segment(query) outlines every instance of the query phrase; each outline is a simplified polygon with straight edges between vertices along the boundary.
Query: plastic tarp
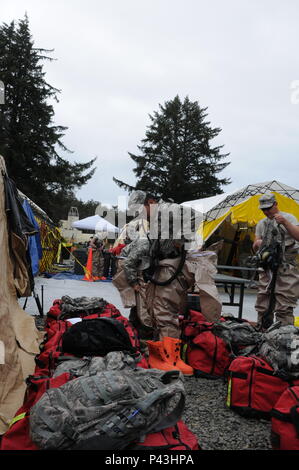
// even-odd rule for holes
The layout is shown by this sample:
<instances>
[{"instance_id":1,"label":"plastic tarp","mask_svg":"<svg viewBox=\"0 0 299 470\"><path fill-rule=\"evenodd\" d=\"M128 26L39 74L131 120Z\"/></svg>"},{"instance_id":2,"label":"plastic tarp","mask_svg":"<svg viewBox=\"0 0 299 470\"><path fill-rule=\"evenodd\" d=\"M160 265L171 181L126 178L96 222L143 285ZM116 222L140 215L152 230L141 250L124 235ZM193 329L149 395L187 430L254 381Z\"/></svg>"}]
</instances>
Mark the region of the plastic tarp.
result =
<instances>
[{"instance_id":1,"label":"plastic tarp","mask_svg":"<svg viewBox=\"0 0 299 470\"><path fill-rule=\"evenodd\" d=\"M0 248L1 270L0 297L0 412L0 434L3 434L7 429L12 418L23 403L26 387L25 380L27 376L34 373L35 365L34 358L39 352L40 335L35 326L34 318L26 313L19 305L17 299L13 276L14 268L13 261L10 256L9 247L9 240L4 198L4 181L0 170ZM4 160L0 155L0 169L5 173L5 167Z\"/></svg>"},{"instance_id":2,"label":"plastic tarp","mask_svg":"<svg viewBox=\"0 0 299 470\"><path fill-rule=\"evenodd\" d=\"M40 233L39 226L35 218L31 208L27 200L24 200L23 207L29 219L34 226L39 232L35 235L29 237L28 244L28 248L30 256L31 261L31 265L33 276L36 276L39 272L39 260L42 259L42 249Z\"/></svg>"},{"instance_id":3,"label":"plastic tarp","mask_svg":"<svg viewBox=\"0 0 299 470\"><path fill-rule=\"evenodd\" d=\"M119 230L118 228L103 218L98 215L94 215L74 222L72 223L72 227L75 228L82 230L93 230L97 231L114 232L118 232Z\"/></svg>"}]
</instances>

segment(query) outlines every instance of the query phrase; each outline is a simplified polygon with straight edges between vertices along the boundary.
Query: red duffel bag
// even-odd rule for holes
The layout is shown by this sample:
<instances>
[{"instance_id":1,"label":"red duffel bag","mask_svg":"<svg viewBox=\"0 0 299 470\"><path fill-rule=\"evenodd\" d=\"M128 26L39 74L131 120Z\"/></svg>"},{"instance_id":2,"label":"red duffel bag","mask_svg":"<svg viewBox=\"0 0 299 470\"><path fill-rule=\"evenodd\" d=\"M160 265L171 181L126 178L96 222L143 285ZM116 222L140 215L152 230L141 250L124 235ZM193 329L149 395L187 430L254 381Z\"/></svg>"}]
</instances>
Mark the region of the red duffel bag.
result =
<instances>
[{"instance_id":1,"label":"red duffel bag","mask_svg":"<svg viewBox=\"0 0 299 470\"><path fill-rule=\"evenodd\" d=\"M213 324L206 322L196 325L197 334L187 342L186 353L186 357L182 358L194 369L194 376L211 379L216 379L224 376L232 360L230 350L227 344L222 339L218 337L211 331Z\"/></svg>"},{"instance_id":2,"label":"red duffel bag","mask_svg":"<svg viewBox=\"0 0 299 470\"><path fill-rule=\"evenodd\" d=\"M229 407L244 417L255 418L260 418L271 419L270 413L272 409L281 395L289 386L288 382L275 375L272 367L262 358L254 356L240 356L234 359L231 364L228 371L228 382L227 405Z\"/></svg>"},{"instance_id":3,"label":"red duffel bag","mask_svg":"<svg viewBox=\"0 0 299 470\"><path fill-rule=\"evenodd\" d=\"M135 444L131 446L125 450L145 450L149 451L151 450L164 452L163 451L175 450L174 451L184 450L187 451L196 450L200 450L197 438L192 431L188 429L188 428L183 421L178 421L176 425L164 429L159 432L147 434L144 440Z\"/></svg>"},{"instance_id":4,"label":"red duffel bag","mask_svg":"<svg viewBox=\"0 0 299 470\"><path fill-rule=\"evenodd\" d=\"M296 386L288 387L281 395L271 413L272 418L271 423L271 443L274 450L299 450L299 385Z\"/></svg>"},{"instance_id":5,"label":"red duffel bag","mask_svg":"<svg viewBox=\"0 0 299 470\"><path fill-rule=\"evenodd\" d=\"M12 420L9 428L2 437L0 450L39 450L37 446L32 441L30 437L30 427L29 422L30 410L32 407L42 396L49 388L57 388L75 377L68 373L64 373L54 378L33 375L26 378L27 386L26 394L23 406L18 410L15 416Z\"/></svg>"}]
</instances>

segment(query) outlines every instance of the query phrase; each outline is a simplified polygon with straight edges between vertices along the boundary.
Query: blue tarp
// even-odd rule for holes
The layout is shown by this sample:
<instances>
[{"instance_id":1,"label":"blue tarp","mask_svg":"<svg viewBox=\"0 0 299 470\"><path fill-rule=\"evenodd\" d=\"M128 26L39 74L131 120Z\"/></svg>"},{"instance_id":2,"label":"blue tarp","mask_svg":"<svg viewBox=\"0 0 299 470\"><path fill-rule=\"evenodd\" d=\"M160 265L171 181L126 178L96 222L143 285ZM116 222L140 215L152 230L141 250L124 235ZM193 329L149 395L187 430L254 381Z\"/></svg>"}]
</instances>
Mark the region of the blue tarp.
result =
<instances>
[{"instance_id":1,"label":"blue tarp","mask_svg":"<svg viewBox=\"0 0 299 470\"><path fill-rule=\"evenodd\" d=\"M83 280L84 276L84 275L80 274L82 275L73 274L72 272L63 272L55 274L45 273L45 276L48 278L58 279L62 280L64 279L79 280ZM106 279L108 280L104 280L92 281L95 282L111 282L111 279Z\"/></svg>"},{"instance_id":2,"label":"blue tarp","mask_svg":"<svg viewBox=\"0 0 299 470\"><path fill-rule=\"evenodd\" d=\"M81 275L74 274L70 272L61 272L63 273L51 274L47 274L47 277L50 277L54 279L63 279L78 280L82 280L84 276L84 275L81 274Z\"/></svg>"},{"instance_id":3,"label":"blue tarp","mask_svg":"<svg viewBox=\"0 0 299 470\"><path fill-rule=\"evenodd\" d=\"M39 226L35 218L31 208L27 200L24 200L23 207L27 215L27 216L38 232L37 234L29 237L28 248L31 260L31 264L33 276L36 276L39 272L39 261L42 257L42 249L40 233Z\"/></svg>"}]
</instances>

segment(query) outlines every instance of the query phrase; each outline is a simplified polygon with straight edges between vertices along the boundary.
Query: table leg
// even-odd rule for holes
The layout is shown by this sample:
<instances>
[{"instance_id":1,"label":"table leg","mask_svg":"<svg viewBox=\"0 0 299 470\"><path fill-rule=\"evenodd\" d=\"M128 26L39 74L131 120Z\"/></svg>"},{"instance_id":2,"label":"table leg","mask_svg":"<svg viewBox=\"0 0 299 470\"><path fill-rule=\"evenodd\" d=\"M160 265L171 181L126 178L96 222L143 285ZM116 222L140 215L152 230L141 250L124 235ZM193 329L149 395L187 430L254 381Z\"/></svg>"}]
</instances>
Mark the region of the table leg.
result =
<instances>
[{"instance_id":1,"label":"table leg","mask_svg":"<svg viewBox=\"0 0 299 470\"><path fill-rule=\"evenodd\" d=\"M238 318L241 319L242 319L243 306L244 294L244 284L240 284L240 292L239 307L239 311Z\"/></svg>"}]
</instances>

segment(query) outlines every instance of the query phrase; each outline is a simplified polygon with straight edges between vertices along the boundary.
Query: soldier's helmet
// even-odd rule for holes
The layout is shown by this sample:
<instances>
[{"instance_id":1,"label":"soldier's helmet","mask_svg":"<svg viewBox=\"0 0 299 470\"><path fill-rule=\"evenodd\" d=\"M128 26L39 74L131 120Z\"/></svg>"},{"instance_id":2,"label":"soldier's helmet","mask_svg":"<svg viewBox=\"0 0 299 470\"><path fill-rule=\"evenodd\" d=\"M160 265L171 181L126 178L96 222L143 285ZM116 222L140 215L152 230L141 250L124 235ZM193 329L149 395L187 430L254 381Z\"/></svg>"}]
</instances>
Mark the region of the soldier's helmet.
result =
<instances>
[{"instance_id":1,"label":"soldier's helmet","mask_svg":"<svg viewBox=\"0 0 299 470\"><path fill-rule=\"evenodd\" d=\"M136 208L143 205L146 199L147 193L141 190L135 190L137 191L133 191L129 198L128 203L128 207L129 209Z\"/></svg>"}]
</instances>

